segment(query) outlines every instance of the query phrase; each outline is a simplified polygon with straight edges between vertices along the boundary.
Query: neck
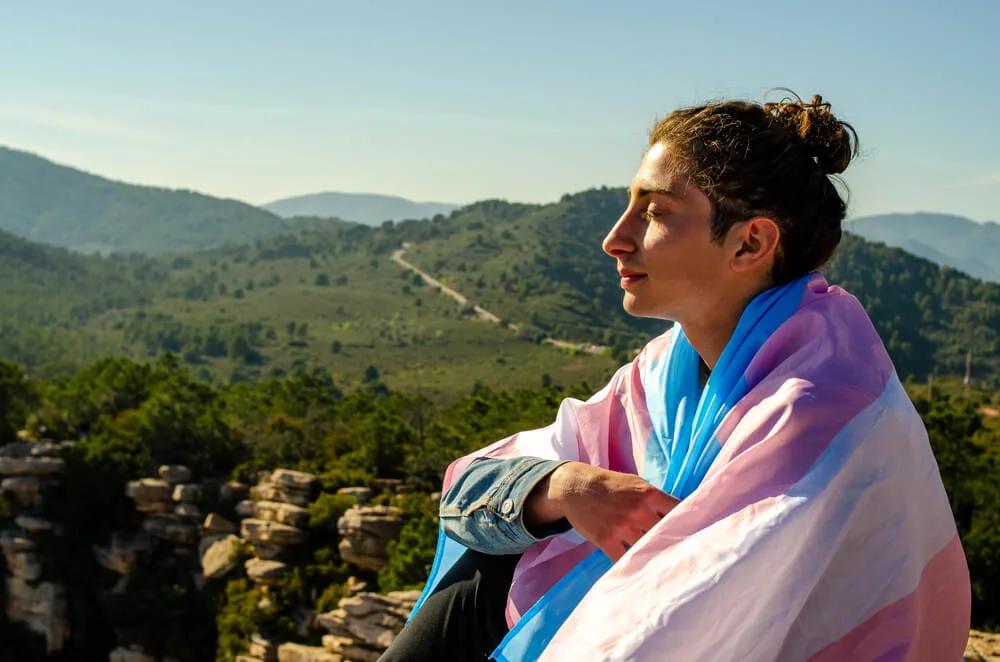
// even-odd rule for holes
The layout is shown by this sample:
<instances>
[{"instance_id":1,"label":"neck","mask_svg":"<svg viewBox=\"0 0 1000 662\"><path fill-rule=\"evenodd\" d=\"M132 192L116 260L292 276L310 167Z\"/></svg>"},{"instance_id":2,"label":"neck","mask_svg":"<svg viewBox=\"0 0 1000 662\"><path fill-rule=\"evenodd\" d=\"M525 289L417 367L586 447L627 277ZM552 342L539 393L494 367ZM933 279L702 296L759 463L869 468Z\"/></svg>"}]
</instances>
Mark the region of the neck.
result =
<instances>
[{"instance_id":1,"label":"neck","mask_svg":"<svg viewBox=\"0 0 1000 662\"><path fill-rule=\"evenodd\" d=\"M756 292L751 295L741 297L733 301L727 302L717 301L715 306L705 314L699 315L695 319L679 320L688 340L710 370L714 369L723 351L731 338L746 307L756 294Z\"/></svg>"}]
</instances>

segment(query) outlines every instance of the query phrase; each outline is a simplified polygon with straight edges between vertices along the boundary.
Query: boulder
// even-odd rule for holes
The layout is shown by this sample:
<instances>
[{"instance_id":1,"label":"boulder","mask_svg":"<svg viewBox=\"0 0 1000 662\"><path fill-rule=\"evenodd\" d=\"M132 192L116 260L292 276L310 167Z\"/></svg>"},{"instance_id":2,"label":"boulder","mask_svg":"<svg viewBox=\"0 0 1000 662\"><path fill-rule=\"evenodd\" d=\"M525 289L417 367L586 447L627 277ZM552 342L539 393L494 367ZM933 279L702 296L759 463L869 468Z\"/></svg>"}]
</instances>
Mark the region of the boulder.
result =
<instances>
[{"instance_id":1,"label":"boulder","mask_svg":"<svg viewBox=\"0 0 1000 662\"><path fill-rule=\"evenodd\" d=\"M419 596L418 590L380 595L372 593L361 593L341 600L336 610L317 616L316 623L336 637L352 639L356 645L369 649L383 651L389 646L403 626ZM345 652L345 657L355 659Z\"/></svg>"},{"instance_id":2,"label":"boulder","mask_svg":"<svg viewBox=\"0 0 1000 662\"><path fill-rule=\"evenodd\" d=\"M389 541L398 538L403 525L399 509L388 506L354 506L346 511L338 522L338 530L342 538L338 548L343 560L366 570L377 571L386 565L388 561L386 546Z\"/></svg>"},{"instance_id":3,"label":"boulder","mask_svg":"<svg viewBox=\"0 0 1000 662\"><path fill-rule=\"evenodd\" d=\"M314 474L286 469L276 469L270 476L269 482L277 485L283 488L309 492L316 483L316 477Z\"/></svg>"},{"instance_id":4,"label":"boulder","mask_svg":"<svg viewBox=\"0 0 1000 662\"><path fill-rule=\"evenodd\" d=\"M65 463L61 458L43 456L39 457L30 456L21 458L15 457L0 457L0 474L10 476L38 476L55 474L60 472L64 469Z\"/></svg>"},{"instance_id":5,"label":"boulder","mask_svg":"<svg viewBox=\"0 0 1000 662\"><path fill-rule=\"evenodd\" d=\"M20 515L15 518L15 524L28 533L28 534L35 535L52 531L55 526L47 520L41 518L25 515Z\"/></svg>"},{"instance_id":6,"label":"boulder","mask_svg":"<svg viewBox=\"0 0 1000 662\"><path fill-rule=\"evenodd\" d=\"M216 513L211 513L206 517L202 526L203 530L206 534L235 534L239 529L234 523Z\"/></svg>"},{"instance_id":7,"label":"boulder","mask_svg":"<svg viewBox=\"0 0 1000 662\"><path fill-rule=\"evenodd\" d=\"M964 654L963 659L969 662L991 662L1000 661L1000 633L993 634L976 631L971 631L967 646Z\"/></svg>"},{"instance_id":8,"label":"boulder","mask_svg":"<svg viewBox=\"0 0 1000 662\"><path fill-rule=\"evenodd\" d=\"M201 485L195 484L178 484L173 487L172 496L172 500L176 502L181 502L196 503L201 501L203 496L203 490Z\"/></svg>"},{"instance_id":9,"label":"boulder","mask_svg":"<svg viewBox=\"0 0 1000 662\"><path fill-rule=\"evenodd\" d=\"M352 662L377 662L383 651L370 648L358 643L353 638L327 634L322 637L323 648L333 653L340 654L343 658Z\"/></svg>"},{"instance_id":10,"label":"boulder","mask_svg":"<svg viewBox=\"0 0 1000 662\"><path fill-rule=\"evenodd\" d=\"M7 616L10 621L24 624L31 630L45 637L47 650L50 654L61 650L69 635L67 620L67 606L62 586L48 582L44 582L34 586L16 577L8 577L6 582L7 594Z\"/></svg>"},{"instance_id":11,"label":"boulder","mask_svg":"<svg viewBox=\"0 0 1000 662\"><path fill-rule=\"evenodd\" d=\"M233 503L245 499L249 492L249 486L239 482L232 481L222 485L219 489L219 497L221 501L228 503Z\"/></svg>"},{"instance_id":12,"label":"boulder","mask_svg":"<svg viewBox=\"0 0 1000 662\"><path fill-rule=\"evenodd\" d=\"M145 478L129 482L126 487L126 495L134 501L139 512L162 512L163 508L173 509L172 497L172 489L170 485L161 479L149 478Z\"/></svg>"},{"instance_id":13,"label":"boulder","mask_svg":"<svg viewBox=\"0 0 1000 662\"><path fill-rule=\"evenodd\" d=\"M173 512L177 517L189 519L200 520L202 516L200 509L196 504L183 502L176 505Z\"/></svg>"},{"instance_id":14,"label":"boulder","mask_svg":"<svg viewBox=\"0 0 1000 662\"><path fill-rule=\"evenodd\" d=\"M26 551L9 554L5 554L5 558L9 574L13 577L29 582L34 582L41 578L42 572L42 563L40 557L34 552Z\"/></svg>"},{"instance_id":15,"label":"boulder","mask_svg":"<svg viewBox=\"0 0 1000 662\"><path fill-rule=\"evenodd\" d=\"M305 532L300 529L280 523L257 519L244 519L241 523L241 537L253 543L269 543L283 547L298 544L305 540Z\"/></svg>"},{"instance_id":16,"label":"boulder","mask_svg":"<svg viewBox=\"0 0 1000 662\"><path fill-rule=\"evenodd\" d=\"M109 662L157 662L155 657L145 653L141 647L120 647L113 650L109 655Z\"/></svg>"},{"instance_id":17,"label":"boulder","mask_svg":"<svg viewBox=\"0 0 1000 662\"><path fill-rule=\"evenodd\" d=\"M109 547L105 548L94 546L92 550L99 564L123 576L131 574L137 565L140 557L150 552L154 545L152 538L144 533L133 534L119 531L112 533Z\"/></svg>"},{"instance_id":18,"label":"boulder","mask_svg":"<svg viewBox=\"0 0 1000 662\"><path fill-rule=\"evenodd\" d=\"M247 518L251 518L255 516L255 501L247 499L249 500L242 500L236 504L235 509L236 514L240 517Z\"/></svg>"},{"instance_id":19,"label":"boulder","mask_svg":"<svg viewBox=\"0 0 1000 662\"><path fill-rule=\"evenodd\" d=\"M277 656L278 642L271 640L265 638L259 634L254 634L251 638L248 652L252 656L264 662L277 662Z\"/></svg>"},{"instance_id":20,"label":"boulder","mask_svg":"<svg viewBox=\"0 0 1000 662\"><path fill-rule=\"evenodd\" d=\"M37 476L17 476L5 478L0 482L0 492L12 492L20 503L27 506L36 507L41 505L43 490L53 484L51 481L47 481Z\"/></svg>"},{"instance_id":21,"label":"boulder","mask_svg":"<svg viewBox=\"0 0 1000 662\"><path fill-rule=\"evenodd\" d=\"M344 658L340 655L336 653L332 653L320 647L316 647L293 643L283 643L278 648L278 662L344 662Z\"/></svg>"},{"instance_id":22,"label":"boulder","mask_svg":"<svg viewBox=\"0 0 1000 662\"><path fill-rule=\"evenodd\" d=\"M346 487L338 489L335 493L354 497L361 506L369 502L374 497L374 492L370 487L356 486L354 487Z\"/></svg>"},{"instance_id":23,"label":"boulder","mask_svg":"<svg viewBox=\"0 0 1000 662\"><path fill-rule=\"evenodd\" d=\"M171 485L190 482L193 476L191 470L185 466L181 465L161 465L158 470L158 474L162 480Z\"/></svg>"},{"instance_id":24,"label":"boulder","mask_svg":"<svg viewBox=\"0 0 1000 662\"><path fill-rule=\"evenodd\" d=\"M236 567L236 555L240 547L241 541L237 536L230 534L212 541L202 552L200 558L203 577L215 579L223 577Z\"/></svg>"},{"instance_id":25,"label":"boulder","mask_svg":"<svg viewBox=\"0 0 1000 662\"><path fill-rule=\"evenodd\" d=\"M10 443L0 447L0 457L18 458L33 457L57 457L60 451L61 446L48 441L34 442L21 441Z\"/></svg>"},{"instance_id":26,"label":"boulder","mask_svg":"<svg viewBox=\"0 0 1000 662\"><path fill-rule=\"evenodd\" d=\"M252 558L245 563L245 568L249 579L255 583L273 586L278 584L289 568L286 564L279 561L267 560Z\"/></svg>"},{"instance_id":27,"label":"boulder","mask_svg":"<svg viewBox=\"0 0 1000 662\"><path fill-rule=\"evenodd\" d=\"M142 524L143 530L153 537L176 544L192 544L198 541L199 528L195 523L184 521L168 516L155 516L146 519Z\"/></svg>"},{"instance_id":28,"label":"boulder","mask_svg":"<svg viewBox=\"0 0 1000 662\"><path fill-rule=\"evenodd\" d=\"M305 491L283 488L277 485L270 483L261 483L250 489L250 494L255 500L264 501L276 501L294 504L300 506L307 506L311 501L311 493Z\"/></svg>"},{"instance_id":29,"label":"boulder","mask_svg":"<svg viewBox=\"0 0 1000 662\"><path fill-rule=\"evenodd\" d=\"M310 518L309 511L305 508L288 503L268 501L251 502L255 505L252 517L259 519L277 522L297 527L303 527L307 526Z\"/></svg>"}]
</instances>

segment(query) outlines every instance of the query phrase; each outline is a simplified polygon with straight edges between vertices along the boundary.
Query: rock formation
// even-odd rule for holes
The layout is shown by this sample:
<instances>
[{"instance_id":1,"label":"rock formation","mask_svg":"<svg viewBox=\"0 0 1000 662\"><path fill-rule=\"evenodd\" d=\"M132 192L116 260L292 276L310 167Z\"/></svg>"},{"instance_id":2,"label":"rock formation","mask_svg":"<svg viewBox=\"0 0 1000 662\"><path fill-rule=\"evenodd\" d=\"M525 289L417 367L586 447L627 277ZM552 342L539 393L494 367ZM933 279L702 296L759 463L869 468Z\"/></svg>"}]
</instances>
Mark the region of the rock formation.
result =
<instances>
[{"instance_id":1,"label":"rock formation","mask_svg":"<svg viewBox=\"0 0 1000 662\"><path fill-rule=\"evenodd\" d=\"M386 565L388 561L387 544L398 537L403 525L399 509L388 506L356 506L349 509L338 522L338 530L342 538L338 548L342 558L347 562L366 570L377 571Z\"/></svg>"}]
</instances>

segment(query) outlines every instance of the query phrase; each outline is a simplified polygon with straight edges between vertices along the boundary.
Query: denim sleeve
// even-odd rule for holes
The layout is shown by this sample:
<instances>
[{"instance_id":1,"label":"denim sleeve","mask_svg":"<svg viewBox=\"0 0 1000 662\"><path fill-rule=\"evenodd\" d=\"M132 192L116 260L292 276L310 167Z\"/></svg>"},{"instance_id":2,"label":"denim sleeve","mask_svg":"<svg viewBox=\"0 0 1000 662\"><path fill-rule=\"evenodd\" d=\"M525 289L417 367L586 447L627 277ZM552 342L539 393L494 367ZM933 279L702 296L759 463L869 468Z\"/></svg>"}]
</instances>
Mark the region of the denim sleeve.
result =
<instances>
[{"instance_id":1,"label":"denim sleeve","mask_svg":"<svg viewBox=\"0 0 1000 662\"><path fill-rule=\"evenodd\" d=\"M542 539L570 530L568 522L563 520L530 532L523 522L523 509L525 501L535 486L566 460L547 460L531 457L507 459L480 458L472 462L441 499L440 516L443 529L446 535L473 550L490 554L521 554Z\"/></svg>"}]
</instances>

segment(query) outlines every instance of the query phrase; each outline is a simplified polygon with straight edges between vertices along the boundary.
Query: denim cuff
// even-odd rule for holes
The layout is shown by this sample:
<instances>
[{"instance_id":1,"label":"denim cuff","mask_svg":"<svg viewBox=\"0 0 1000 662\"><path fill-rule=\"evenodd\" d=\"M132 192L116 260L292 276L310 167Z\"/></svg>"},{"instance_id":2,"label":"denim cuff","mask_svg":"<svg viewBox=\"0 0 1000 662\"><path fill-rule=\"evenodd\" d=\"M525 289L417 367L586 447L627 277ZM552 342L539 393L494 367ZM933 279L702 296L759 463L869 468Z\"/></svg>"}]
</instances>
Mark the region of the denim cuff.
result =
<instances>
[{"instance_id":1,"label":"denim cuff","mask_svg":"<svg viewBox=\"0 0 1000 662\"><path fill-rule=\"evenodd\" d=\"M446 535L477 551L493 554L513 554L522 553L541 540L570 530L568 522L563 520L529 532L523 521L524 504L534 487L566 460L548 460L530 457L507 459L482 458L473 462L442 497L440 513L442 525Z\"/></svg>"}]
</instances>

